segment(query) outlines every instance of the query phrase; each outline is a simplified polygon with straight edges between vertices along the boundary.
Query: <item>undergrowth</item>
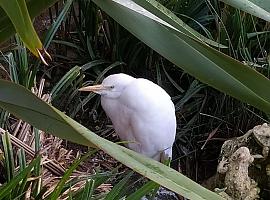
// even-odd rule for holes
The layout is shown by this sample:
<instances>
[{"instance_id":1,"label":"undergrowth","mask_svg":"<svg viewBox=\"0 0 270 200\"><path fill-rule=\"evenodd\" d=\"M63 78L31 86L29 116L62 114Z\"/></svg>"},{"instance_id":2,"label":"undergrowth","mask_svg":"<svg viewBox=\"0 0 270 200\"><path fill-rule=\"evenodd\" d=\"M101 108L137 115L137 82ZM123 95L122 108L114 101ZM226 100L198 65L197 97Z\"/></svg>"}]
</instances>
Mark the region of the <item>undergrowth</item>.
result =
<instances>
[{"instance_id":1,"label":"undergrowth","mask_svg":"<svg viewBox=\"0 0 270 200\"><path fill-rule=\"evenodd\" d=\"M240 102L201 83L165 59L141 42L94 5L93 1L77 0L68 8L59 3L47 11L40 17L36 19L36 24L45 24L47 31L41 31L48 50L54 59L47 68L33 58L28 56L21 42L15 37L11 43L17 47L2 53L1 62L8 73L6 78L30 88L35 85L41 78L45 78L44 91L51 94L51 103L95 132L113 141L118 141L110 123L101 108L99 98L92 93L86 96L77 91L84 84L90 84L101 82L104 77L113 73L123 72L136 77L148 78L163 87L171 96L176 107L177 123L177 131L172 166L198 182L202 182L211 176L215 174L220 148L226 139L242 135L251 128L268 120L264 113L244 103ZM228 46L223 52L233 57L269 77L269 23L214 0L210 1L175 1L163 0L162 3L190 26L205 36ZM2 111L0 120L2 129L12 130L10 127L13 117ZM68 144L65 148L79 150L80 146ZM87 187L92 188L94 183L89 182ZM126 179L122 179L121 184L125 183Z\"/></svg>"}]
</instances>

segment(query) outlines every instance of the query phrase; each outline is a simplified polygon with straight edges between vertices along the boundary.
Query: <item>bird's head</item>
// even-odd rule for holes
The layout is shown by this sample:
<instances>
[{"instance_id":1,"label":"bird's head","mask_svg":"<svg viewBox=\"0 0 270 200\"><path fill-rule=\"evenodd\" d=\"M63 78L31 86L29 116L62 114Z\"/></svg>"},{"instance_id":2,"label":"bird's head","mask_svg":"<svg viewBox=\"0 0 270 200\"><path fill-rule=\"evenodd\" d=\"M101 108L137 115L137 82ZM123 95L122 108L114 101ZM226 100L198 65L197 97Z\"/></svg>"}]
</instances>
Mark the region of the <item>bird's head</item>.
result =
<instances>
[{"instance_id":1,"label":"bird's head","mask_svg":"<svg viewBox=\"0 0 270 200\"><path fill-rule=\"evenodd\" d=\"M103 97L110 98L119 98L125 88L133 81L135 80L135 78L131 76L121 73L119 74L114 74L107 77L103 80L102 84L98 85L89 86L85 87L79 89L79 91L84 91L93 92L99 94Z\"/></svg>"}]
</instances>

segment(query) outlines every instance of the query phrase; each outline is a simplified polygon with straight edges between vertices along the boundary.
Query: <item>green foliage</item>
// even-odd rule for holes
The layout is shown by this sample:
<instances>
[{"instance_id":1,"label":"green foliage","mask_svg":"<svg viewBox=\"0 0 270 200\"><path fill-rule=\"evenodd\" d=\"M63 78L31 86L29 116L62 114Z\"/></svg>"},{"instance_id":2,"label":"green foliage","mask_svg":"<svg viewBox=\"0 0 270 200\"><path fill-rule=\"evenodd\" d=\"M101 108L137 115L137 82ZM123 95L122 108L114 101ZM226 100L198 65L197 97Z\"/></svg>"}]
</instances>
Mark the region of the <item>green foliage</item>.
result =
<instances>
[{"instance_id":1,"label":"green foliage","mask_svg":"<svg viewBox=\"0 0 270 200\"><path fill-rule=\"evenodd\" d=\"M6 172L5 174L7 182L1 186L0 187L0 199L15 199L19 197L21 198L26 196L26 192L30 186L31 184L30 183L34 184L35 183L35 179L29 180L32 175L33 175L33 171L31 170L35 169L40 166L41 159L42 158L38 157L31 162L27 167L24 162L25 158L25 153L24 155L23 150L20 150L18 155L20 166L19 171L15 170L15 163L12 146L10 140L9 135L6 131L2 136L2 140L4 156L4 168Z\"/></svg>"},{"instance_id":2,"label":"green foliage","mask_svg":"<svg viewBox=\"0 0 270 200\"><path fill-rule=\"evenodd\" d=\"M32 24L31 19L38 15L45 9L54 4L58 0L50 0L46 1L38 2L34 0L27 1L25 5L25 1L19 0L21 1L14 1L10 2L5 1L1 1L1 7L5 8L0 10L0 21L1 19L0 28L0 42L2 42L14 35L16 31L19 31L21 36L25 39L22 40L28 45L26 46L31 47L32 52L36 52L36 48L42 48L41 44L33 28ZM22 15L16 15L20 13ZM27 26L24 26L24 22L25 24ZM28 6L28 11L27 9ZM28 13L29 10L29 15ZM30 14L30 19L29 17Z\"/></svg>"},{"instance_id":3,"label":"green foliage","mask_svg":"<svg viewBox=\"0 0 270 200\"><path fill-rule=\"evenodd\" d=\"M222 0L223 2L232 6L238 9L240 9L246 12L258 17L267 21L270 22L270 4L268 1L262 2L262 1L258 3L257 1L243 0Z\"/></svg>"},{"instance_id":4,"label":"green foliage","mask_svg":"<svg viewBox=\"0 0 270 200\"><path fill-rule=\"evenodd\" d=\"M21 40L18 36L19 35L15 35L15 43L17 47L13 49L13 51L6 54L2 55L2 60L6 62L8 64L10 75L11 80L22 85L23 85L29 89L33 87L36 80L36 76L40 66L40 60L37 60L32 66L31 60L29 63L29 60L26 48ZM65 4L62 11L59 15L54 24L52 24L48 31L45 35L44 44L44 48L47 49L56 33L60 25L64 20L67 14L72 2L72 0L68 0ZM0 42L1 40L1 35L0 37Z\"/></svg>"},{"instance_id":5,"label":"green foliage","mask_svg":"<svg viewBox=\"0 0 270 200\"><path fill-rule=\"evenodd\" d=\"M15 171L15 167L13 157L13 152L9 136L7 132L3 135L2 136L2 140L1 140L3 144L3 149L5 161L6 177L8 181L9 181L14 178Z\"/></svg>"},{"instance_id":6,"label":"green foliage","mask_svg":"<svg viewBox=\"0 0 270 200\"><path fill-rule=\"evenodd\" d=\"M1 174L6 177L6 182L0 186L0 198L5 200L23 198L21 199L26 199L28 195L36 199L44 199L44 194L49 188L43 186L42 181L43 174L41 169L42 167L41 156L38 156L29 163L27 165L25 154L23 149L18 149L18 156L19 168L20 169L16 170L15 165L16 160L13 154L14 148L13 150L9 135L7 132L2 134L2 139L4 158L2 161L4 165L5 173ZM65 194L76 199L83 199L80 197L85 196L92 197L94 194L94 190L103 183L109 179L113 175L110 173L98 173L94 175L86 175L73 178L70 177L71 175L77 167L97 150L93 150L88 152L80 158L77 158L71 166L66 171L61 179L57 185L45 199L57 199L61 196ZM80 191L76 192L69 191L69 189L78 183L84 181L86 182L85 186L82 186Z\"/></svg>"},{"instance_id":7,"label":"green foliage","mask_svg":"<svg viewBox=\"0 0 270 200\"><path fill-rule=\"evenodd\" d=\"M66 171L64 175L59 182L54 190L48 197L48 199L53 200L57 200L62 192L63 188L65 184L68 180L73 171L78 167L81 162L86 160L89 156L95 152L96 151L90 151L90 152L83 156L82 158L75 160L68 170Z\"/></svg>"},{"instance_id":8,"label":"green foliage","mask_svg":"<svg viewBox=\"0 0 270 200\"><path fill-rule=\"evenodd\" d=\"M61 12L55 21L49 28L44 37L43 44L45 49L47 49L51 43L53 38L55 35L61 24L65 19L67 15L73 1L74 0L69 0L67 1L66 1ZM30 87L33 87L37 72L38 72L40 65L41 61L39 60L37 60L34 65L32 70L28 77L29 77L29 83ZM35 9L42 9L42 7L38 8ZM45 4L44 7L46 6Z\"/></svg>"},{"instance_id":9,"label":"green foliage","mask_svg":"<svg viewBox=\"0 0 270 200\"><path fill-rule=\"evenodd\" d=\"M169 26L165 27L157 19L152 19L151 14L142 15L137 12L135 12L131 9L140 9L134 4L127 4L123 0L121 5L112 1L108 2L95 0L93 1L122 25L156 51L175 64L204 83L205 83L244 102L248 103L260 109L266 113L270 113L270 96L265 92L270 86L270 81L266 78L252 69L236 60L233 59L206 45L200 41L196 40L181 32L174 29ZM144 5L145 1L136 0L135 2ZM160 7L152 7L158 14ZM171 22L170 26L175 26ZM141 29L145 30L142 33Z\"/></svg>"},{"instance_id":10,"label":"green foliage","mask_svg":"<svg viewBox=\"0 0 270 200\"><path fill-rule=\"evenodd\" d=\"M42 50L42 45L37 34L34 29L30 16L28 12L25 0L11 0L13 1L0 0L0 5L4 10L10 19L16 30L16 31L20 36L22 40L29 49L34 55L38 57L39 56L39 52L38 51ZM5 29L9 28L7 24L6 23L4 29ZM0 32L8 32L8 30L3 30ZM2 20L4 17L3 12L2 14Z\"/></svg>"},{"instance_id":11,"label":"green foliage","mask_svg":"<svg viewBox=\"0 0 270 200\"><path fill-rule=\"evenodd\" d=\"M128 183L128 181L133 174L133 172L129 172L125 177L116 184L110 192L110 193L107 194L104 200L117 200L121 198L121 192L125 191L126 189L126 187Z\"/></svg>"},{"instance_id":12,"label":"green foliage","mask_svg":"<svg viewBox=\"0 0 270 200\"><path fill-rule=\"evenodd\" d=\"M141 14L124 4L118 4L112 1L94 1L110 15L142 41L176 65L203 82L254 106L266 113L270 111L270 97L267 92L269 88L269 81L254 70L258 70L268 76L269 64L264 48L269 38L269 32L266 24L258 19L239 10L244 10L264 19L268 20L269 4L251 0L246 2L253 7L245 6L239 1L223 1L237 3L236 8L224 6L216 1L195 1L184 1L162 1L174 14L152 0L142 1L134 1L160 18L154 18L147 13ZM171 69L172 64L161 58L155 52L133 37L96 7L91 0L79 0L79 14L70 0L66 3L63 10L48 32L44 45L46 48L51 43L77 50L78 60L72 60L73 68L54 86L51 94L55 105L61 104L61 108L74 117L89 101L93 101L94 93L82 98L77 90L79 86L100 82L106 72L123 71L131 73L140 68L145 69L145 65L156 74L156 81L162 85L169 82L178 93L173 98L176 105L176 111L181 113L184 117L185 125L178 131L177 140L186 142L185 150L193 145L190 141L197 137L193 132L197 121L199 126L212 126L208 129L224 123L231 126L223 117L231 109L228 117L239 123L237 113L248 115L253 112L247 104L241 104L222 94L218 94L201 83L189 77L183 72L181 76L170 72L180 71ZM159 183L161 182L188 197L185 191L187 187L190 191L193 199L205 194L214 195L205 191L199 192L198 185L192 183L192 188L186 185L187 178L176 177L176 173L164 170L158 172L157 176L150 176L153 169L157 170L156 165L144 160L124 149L99 138L55 109L42 103L36 98L24 92L16 86L7 86L4 82L0 83L8 87L0 90L5 92L16 91L16 97L0 95L2 99L1 106L39 127L73 141L88 145L94 144L129 166L127 157L134 162L134 169L142 173L142 169L148 169L146 176ZM8 57L12 80L29 88L33 86L39 64L35 64L33 72L27 66L28 60L25 48L20 48L17 52ZM58 38L53 40L56 31L65 18L66 28L70 23L71 19L75 21L76 31L71 34L71 39L66 41ZM94 195L95 187L98 180L89 179L83 188L75 194L70 194L70 199L88 198ZM149 182L135 193L127 197L131 199L139 198L149 192L157 185L153 182ZM119 189L128 180L129 175L120 181L106 198L119 198L126 192ZM42 7L32 0L28 1L30 15ZM204 116L211 117L205 124L200 121L203 109L212 114ZM8 118L8 113L3 111L0 118L2 124ZM67 55L56 54L55 57L69 59ZM83 83L84 76L94 81ZM25 166L25 159L20 159L21 166ZM98 103L94 103L91 108L97 109ZM213 47L229 55L225 55L212 48ZM245 65L233 59L245 61ZM14 63L20 63L16 71ZM42 195L36 190L34 196ZM218 30L207 31L209 27ZM187 85L180 84L187 79ZM18 95L23 102L17 102ZM47 127L49 123L53 124L53 128ZM216 94L213 101L208 100ZM251 2L262 8L254 7ZM47 1L49 5L54 1ZM73 8L69 14L69 7ZM128 65L123 65L124 60ZM105 194L98 197L104 198ZM61 189L58 189L58 196Z\"/></svg>"},{"instance_id":13,"label":"green foliage","mask_svg":"<svg viewBox=\"0 0 270 200\"><path fill-rule=\"evenodd\" d=\"M144 196L145 196L147 193L149 197L153 199L155 195L157 190L158 190L159 186L158 184L152 181L149 181L146 183L134 193L130 195L125 199L130 200L139 200Z\"/></svg>"},{"instance_id":14,"label":"green foliage","mask_svg":"<svg viewBox=\"0 0 270 200\"><path fill-rule=\"evenodd\" d=\"M29 178L31 173L30 173L34 166L38 163L40 163L40 157L39 157L34 160L25 168L17 174L16 175L16 176L7 183L1 186L0 189L0 199L15 199L19 197L25 196L27 190L29 186L29 183L27 183L27 178Z\"/></svg>"},{"instance_id":15,"label":"green foliage","mask_svg":"<svg viewBox=\"0 0 270 200\"><path fill-rule=\"evenodd\" d=\"M47 104L23 87L7 81L0 80L0 89L2 92L0 95L0 106L22 119L28 122L38 128L47 132L49 132L59 137L64 138L77 143L89 146L95 146L103 150L116 159L137 172L165 187L183 195L188 198L197 199L222 199L221 197L199 185L178 172L158 162L118 145L100 137L87 129L55 108ZM14 98L13 94L16 94L16 98Z\"/></svg>"}]
</instances>

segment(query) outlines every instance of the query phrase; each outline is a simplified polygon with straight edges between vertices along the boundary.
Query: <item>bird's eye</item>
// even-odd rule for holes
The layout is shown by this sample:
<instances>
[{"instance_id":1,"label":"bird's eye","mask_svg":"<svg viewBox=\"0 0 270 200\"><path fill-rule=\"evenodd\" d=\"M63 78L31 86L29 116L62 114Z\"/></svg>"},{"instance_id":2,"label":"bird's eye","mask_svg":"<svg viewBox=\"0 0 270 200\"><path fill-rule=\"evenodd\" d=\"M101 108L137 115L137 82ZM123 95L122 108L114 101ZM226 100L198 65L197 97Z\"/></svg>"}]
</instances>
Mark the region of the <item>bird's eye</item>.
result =
<instances>
[{"instance_id":1,"label":"bird's eye","mask_svg":"<svg viewBox=\"0 0 270 200\"><path fill-rule=\"evenodd\" d=\"M115 88L114 87L113 85L108 87L111 89Z\"/></svg>"}]
</instances>

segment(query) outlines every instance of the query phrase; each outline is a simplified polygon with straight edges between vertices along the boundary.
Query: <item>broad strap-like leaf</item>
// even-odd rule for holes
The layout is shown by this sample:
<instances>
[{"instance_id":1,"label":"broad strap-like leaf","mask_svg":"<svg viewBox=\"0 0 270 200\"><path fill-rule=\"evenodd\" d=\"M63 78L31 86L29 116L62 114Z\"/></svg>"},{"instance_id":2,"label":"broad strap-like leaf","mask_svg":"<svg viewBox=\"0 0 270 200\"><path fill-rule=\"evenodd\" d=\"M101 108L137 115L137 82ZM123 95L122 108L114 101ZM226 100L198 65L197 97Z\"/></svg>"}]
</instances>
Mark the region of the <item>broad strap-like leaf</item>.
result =
<instances>
[{"instance_id":1,"label":"broad strap-like leaf","mask_svg":"<svg viewBox=\"0 0 270 200\"><path fill-rule=\"evenodd\" d=\"M58 0L53 0L41 1L31 0L27 1L27 4L25 0L0 0L0 43L3 42L13 35L16 31L17 32L27 48L36 56L41 58L44 63L46 64L45 58L51 58L43 47L41 42L33 26L31 19L41 13L42 11L55 3ZM27 6L29 7L30 12L28 12Z\"/></svg>"},{"instance_id":2,"label":"broad strap-like leaf","mask_svg":"<svg viewBox=\"0 0 270 200\"><path fill-rule=\"evenodd\" d=\"M136 11L149 17L164 25L169 27L186 34L194 39L196 39L204 42L215 47L222 48L227 48L227 47L214 41L207 38L196 31L186 24L172 12L164 6L158 2L154 0L132 0L136 3L141 7L140 9L136 9ZM128 6L130 1L117 1L119 0L115 1L119 3L123 3ZM133 8L135 8L134 5Z\"/></svg>"},{"instance_id":3,"label":"broad strap-like leaf","mask_svg":"<svg viewBox=\"0 0 270 200\"><path fill-rule=\"evenodd\" d=\"M0 106L23 120L33 125L37 128L53 134L58 137L64 138L74 142L90 146L95 146L103 150L110 155L127 166L139 173L163 186L184 196L187 198L195 200L198 199L218 200L223 198L210 191L176 171L156 161L146 157L133 151L102 138L92 132L64 114L48 104L44 102L33 94L28 90L21 86L11 82L0 80Z\"/></svg>"},{"instance_id":4,"label":"broad strap-like leaf","mask_svg":"<svg viewBox=\"0 0 270 200\"><path fill-rule=\"evenodd\" d=\"M266 92L270 87L270 81L265 77L253 69L230 57L212 48L200 41L196 40L185 34L162 24L157 21L150 18L145 15L140 14L137 10L140 9L133 1L127 0L108 1L106 0L93 0L97 5L139 39L163 56L173 63L201 81L219 90L253 106L258 108L267 113L270 113L270 93Z\"/></svg>"},{"instance_id":5,"label":"broad strap-like leaf","mask_svg":"<svg viewBox=\"0 0 270 200\"><path fill-rule=\"evenodd\" d=\"M251 2L262 8L270 13L270 1L262 0L248 0Z\"/></svg>"},{"instance_id":6,"label":"broad strap-like leaf","mask_svg":"<svg viewBox=\"0 0 270 200\"><path fill-rule=\"evenodd\" d=\"M5 41L16 33L16 31L11 21L4 11L0 5L0 43L4 42ZM45 0L39 1L33 0L29 0L26 2L30 18L32 19L40 14L41 14L42 11L51 6L56 2L60 0Z\"/></svg>"},{"instance_id":7,"label":"broad strap-like leaf","mask_svg":"<svg viewBox=\"0 0 270 200\"><path fill-rule=\"evenodd\" d=\"M26 6L25 0L0 0L0 5L4 10L10 19L15 28L17 33L18 33L28 49L36 56L40 56L38 50L42 50L42 44L34 28Z\"/></svg>"},{"instance_id":8,"label":"broad strap-like leaf","mask_svg":"<svg viewBox=\"0 0 270 200\"><path fill-rule=\"evenodd\" d=\"M270 22L270 1L268 0L219 0L221 1L232 6L236 8L244 11L250 14Z\"/></svg>"},{"instance_id":9,"label":"broad strap-like leaf","mask_svg":"<svg viewBox=\"0 0 270 200\"><path fill-rule=\"evenodd\" d=\"M32 126L38 127L42 130L44 130L49 133L54 133L58 131L59 137L72 141L79 144L95 147L95 145L93 145L82 136L77 134L77 130L73 127L66 123L65 118L68 117L64 115L59 111L53 107L50 106L39 98L30 92L26 92L24 87L10 83L12 82L1 80L0 85L0 93L1 99L0 101L3 107L9 107L9 111L12 113L16 113L18 117L22 117L26 121L31 121ZM41 120L44 123L40 124ZM22 114L24 116L19 116Z\"/></svg>"}]
</instances>

